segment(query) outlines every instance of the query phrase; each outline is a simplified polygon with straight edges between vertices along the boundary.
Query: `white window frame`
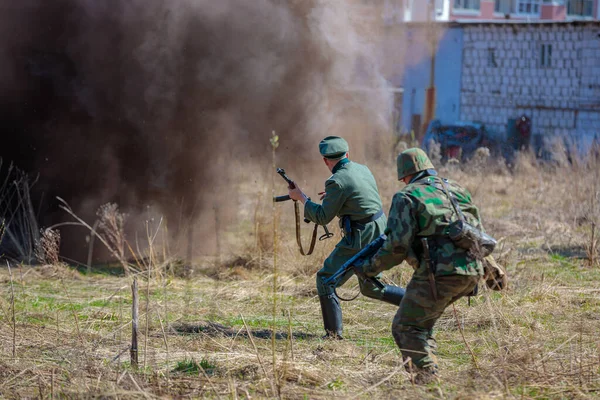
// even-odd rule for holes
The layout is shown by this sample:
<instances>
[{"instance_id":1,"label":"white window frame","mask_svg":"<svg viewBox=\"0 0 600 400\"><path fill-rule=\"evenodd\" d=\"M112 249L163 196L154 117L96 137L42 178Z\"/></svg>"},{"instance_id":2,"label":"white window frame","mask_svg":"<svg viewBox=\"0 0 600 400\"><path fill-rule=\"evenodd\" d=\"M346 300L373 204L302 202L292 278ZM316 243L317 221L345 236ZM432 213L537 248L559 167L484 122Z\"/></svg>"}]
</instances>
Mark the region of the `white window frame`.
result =
<instances>
[{"instance_id":1,"label":"white window frame","mask_svg":"<svg viewBox=\"0 0 600 400\"><path fill-rule=\"evenodd\" d=\"M533 16L537 16L541 15L541 11L542 1L540 0L516 0L514 6L514 14L517 15ZM531 5L533 9L533 6L537 5L537 12L523 12L519 11L520 7L523 3L523 5L531 4Z\"/></svg>"},{"instance_id":2,"label":"white window frame","mask_svg":"<svg viewBox=\"0 0 600 400\"><path fill-rule=\"evenodd\" d=\"M494 16L502 16L508 14L511 16L520 16L535 17L539 18L541 15L541 8L544 0L494 0ZM537 5L537 12L520 12L519 9L522 4L526 5L529 3L533 6ZM499 1L506 4L509 3L509 12L496 11L496 2Z\"/></svg>"},{"instance_id":3,"label":"white window frame","mask_svg":"<svg viewBox=\"0 0 600 400\"><path fill-rule=\"evenodd\" d=\"M594 15L593 11L594 7L594 0L566 0L565 4L566 8L566 15L567 19L593 19ZM572 2L583 2L581 3L589 2L591 5L591 12L589 15L575 14L569 14L569 8ZM600 5L597 12L600 17Z\"/></svg>"},{"instance_id":4,"label":"white window frame","mask_svg":"<svg viewBox=\"0 0 600 400\"><path fill-rule=\"evenodd\" d=\"M443 15L444 13L445 0L434 0L434 7L436 15L437 16Z\"/></svg>"},{"instance_id":5,"label":"white window frame","mask_svg":"<svg viewBox=\"0 0 600 400\"><path fill-rule=\"evenodd\" d=\"M480 14L481 10L481 0L453 0L453 4L452 9L453 13L475 14ZM470 4L477 2L478 3L478 7L477 8L473 8L459 7L456 6L458 1L462 2L463 3L467 2Z\"/></svg>"}]
</instances>

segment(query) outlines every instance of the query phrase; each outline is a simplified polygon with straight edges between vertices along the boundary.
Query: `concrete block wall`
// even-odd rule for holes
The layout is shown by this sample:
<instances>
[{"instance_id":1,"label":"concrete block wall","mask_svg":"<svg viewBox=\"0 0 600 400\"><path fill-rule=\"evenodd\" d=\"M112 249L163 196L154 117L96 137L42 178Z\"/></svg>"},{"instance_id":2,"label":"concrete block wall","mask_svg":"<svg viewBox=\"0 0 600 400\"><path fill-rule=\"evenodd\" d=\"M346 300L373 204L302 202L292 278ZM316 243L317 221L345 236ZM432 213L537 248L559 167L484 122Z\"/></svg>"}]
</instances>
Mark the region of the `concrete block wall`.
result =
<instances>
[{"instance_id":1,"label":"concrete block wall","mask_svg":"<svg viewBox=\"0 0 600 400\"><path fill-rule=\"evenodd\" d=\"M532 119L532 134L547 137L554 135L576 136L585 142L590 141L597 134L600 138L600 23L589 23L521 24L482 24L464 25L460 116L462 120L483 122L489 129L500 136L505 135L509 118L517 118L524 113ZM544 44L546 61L551 46L550 66L542 62L542 48Z\"/></svg>"}]
</instances>

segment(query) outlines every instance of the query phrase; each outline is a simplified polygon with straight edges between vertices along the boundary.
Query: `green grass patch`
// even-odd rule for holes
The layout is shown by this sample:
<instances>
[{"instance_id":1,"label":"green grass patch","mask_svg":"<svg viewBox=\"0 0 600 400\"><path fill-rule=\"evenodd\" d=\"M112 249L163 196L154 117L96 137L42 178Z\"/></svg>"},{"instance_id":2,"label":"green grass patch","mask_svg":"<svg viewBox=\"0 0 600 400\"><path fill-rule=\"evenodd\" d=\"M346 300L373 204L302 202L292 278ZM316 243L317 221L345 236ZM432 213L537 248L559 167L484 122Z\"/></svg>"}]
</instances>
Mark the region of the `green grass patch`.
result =
<instances>
[{"instance_id":1,"label":"green grass patch","mask_svg":"<svg viewBox=\"0 0 600 400\"><path fill-rule=\"evenodd\" d=\"M264 329L271 328L274 322L275 327L288 327L289 323L288 318L277 318L273 321L272 317L268 315L263 316L259 316L245 317L244 319L249 328L260 328ZM222 324L229 326L244 326L244 322L241 317L237 316L233 316L222 320ZM215 319L213 322L220 322ZM292 323L292 329L294 326Z\"/></svg>"},{"instance_id":2,"label":"green grass patch","mask_svg":"<svg viewBox=\"0 0 600 400\"><path fill-rule=\"evenodd\" d=\"M202 370L208 375L213 375L216 371L216 365L211 361L205 358L202 359L199 364L194 358L187 358L181 361L178 361L175 367L171 372L192 375L200 375Z\"/></svg>"},{"instance_id":3,"label":"green grass patch","mask_svg":"<svg viewBox=\"0 0 600 400\"><path fill-rule=\"evenodd\" d=\"M341 378L337 378L327 384L327 388L333 391L336 391L340 390L344 387L344 383L342 379Z\"/></svg>"}]
</instances>

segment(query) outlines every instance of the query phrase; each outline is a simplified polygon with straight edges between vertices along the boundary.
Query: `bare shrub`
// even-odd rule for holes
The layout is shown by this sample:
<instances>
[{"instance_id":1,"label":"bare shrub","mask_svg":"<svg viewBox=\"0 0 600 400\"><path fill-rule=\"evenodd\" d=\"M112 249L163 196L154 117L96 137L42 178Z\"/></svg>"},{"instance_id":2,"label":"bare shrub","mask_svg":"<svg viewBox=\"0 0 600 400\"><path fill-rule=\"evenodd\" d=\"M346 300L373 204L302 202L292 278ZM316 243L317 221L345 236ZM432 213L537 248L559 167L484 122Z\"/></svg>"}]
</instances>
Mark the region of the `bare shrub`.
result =
<instances>
[{"instance_id":1,"label":"bare shrub","mask_svg":"<svg viewBox=\"0 0 600 400\"><path fill-rule=\"evenodd\" d=\"M104 235L111 251L123 266L126 275L130 275L130 267L125 258L125 238L124 227L127 216L119 211L118 205L114 203L108 203L101 206L97 212L97 216L99 217L99 224L98 226Z\"/></svg>"},{"instance_id":2,"label":"bare shrub","mask_svg":"<svg viewBox=\"0 0 600 400\"><path fill-rule=\"evenodd\" d=\"M59 253L61 236L58 230L48 228L40 230L40 239L36 241L35 252L36 258L41 265L59 265L60 263Z\"/></svg>"},{"instance_id":3,"label":"bare shrub","mask_svg":"<svg viewBox=\"0 0 600 400\"><path fill-rule=\"evenodd\" d=\"M514 172L519 175L533 175L536 171L538 167L538 162L533 154L529 152L524 152L518 151L514 159Z\"/></svg>"},{"instance_id":4,"label":"bare shrub","mask_svg":"<svg viewBox=\"0 0 600 400\"><path fill-rule=\"evenodd\" d=\"M461 165L461 163L459 159L455 158L452 158L448 160L443 168L441 168L442 171L450 175L453 175L460 171Z\"/></svg>"},{"instance_id":5,"label":"bare shrub","mask_svg":"<svg viewBox=\"0 0 600 400\"><path fill-rule=\"evenodd\" d=\"M470 169L478 172L482 172L488 164L490 157L490 152L489 148L485 147L480 147L476 149L474 154L469 161L468 165Z\"/></svg>"},{"instance_id":6,"label":"bare shrub","mask_svg":"<svg viewBox=\"0 0 600 400\"><path fill-rule=\"evenodd\" d=\"M556 136L548 140L547 146L550 153L550 160L558 166L563 167L569 166L570 152L565 143L564 138Z\"/></svg>"},{"instance_id":7,"label":"bare shrub","mask_svg":"<svg viewBox=\"0 0 600 400\"><path fill-rule=\"evenodd\" d=\"M441 144L432 139L431 139L428 144L428 155L431 161L434 165L435 166L439 166L441 165L442 155L441 148Z\"/></svg>"}]
</instances>

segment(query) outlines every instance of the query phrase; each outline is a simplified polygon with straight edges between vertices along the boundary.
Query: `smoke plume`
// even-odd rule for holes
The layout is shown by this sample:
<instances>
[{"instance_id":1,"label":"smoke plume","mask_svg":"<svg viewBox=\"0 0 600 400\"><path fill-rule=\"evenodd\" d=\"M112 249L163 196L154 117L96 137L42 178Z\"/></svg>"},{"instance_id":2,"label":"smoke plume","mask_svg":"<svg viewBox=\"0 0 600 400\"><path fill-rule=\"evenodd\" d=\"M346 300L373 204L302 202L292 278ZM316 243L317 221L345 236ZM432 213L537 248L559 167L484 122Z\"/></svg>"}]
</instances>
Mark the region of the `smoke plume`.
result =
<instances>
[{"instance_id":1,"label":"smoke plume","mask_svg":"<svg viewBox=\"0 0 600 400\"><path fill-rule=\"evenodd\" d=\"M152 205L173 220L180 216L202 220L240 165L260 163L271 154L268 138L273 130L279 133L283 144L278 153L298 166L314 160L318 140L330 133L345 136L358 145L363 135L372 135L386 128L388 100L383 91L348 92L349 88L382 87L370 48L368 36L354 17L351 2L339 0L117 0L106 2L91 0L23 0L4 3L0 8L0 155L33 174L39 173L34 204L40 204L40 223L46 226L66 219L57 208L56 196L62 196L83 218L92 219L99 205L113 201L130 213L140 213ZM86 247L81 234L63 234L63 250L78 258Z\"/></svg>"}]
</instances>

